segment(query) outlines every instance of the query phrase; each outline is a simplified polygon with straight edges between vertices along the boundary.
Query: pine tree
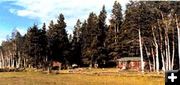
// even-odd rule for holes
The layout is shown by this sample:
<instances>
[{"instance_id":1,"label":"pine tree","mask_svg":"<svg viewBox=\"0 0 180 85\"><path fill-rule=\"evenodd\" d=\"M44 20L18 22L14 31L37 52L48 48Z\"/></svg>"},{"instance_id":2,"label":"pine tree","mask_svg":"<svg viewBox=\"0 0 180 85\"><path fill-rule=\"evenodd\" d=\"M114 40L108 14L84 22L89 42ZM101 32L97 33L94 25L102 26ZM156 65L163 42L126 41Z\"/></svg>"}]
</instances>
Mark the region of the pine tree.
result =
<instances>
[{"instance_id":1,"label":"pine tree","mask_svg":"<svg viewBox=\"0 0 180 85\"><path fill-rule=\"evenodd\" d=\"M27 38L27 45L28 53L27 51L28 59L28 64L29 62L31 66L35 68L39 68L38 65L39 67L39 63L40 51L39 36L39 31L37 25L33 25L35 26L29 28L28 30L26 40Z\"/></svg>"},{"instance_id":2,"label":"pine tree","mask_svg":"<svg viewBox=\"0 0 180 85\"><path fill-rule=\"evenodd\" d=\"M69 45L68 36L65 29L66 25L65 21L64 23L64 18L63 14L60 14L59 16L56 24L52 23L54 22L52 20L49 26L48 36L49 40L50 53L50 59L53 60L60 61L66 63L67 63L67 58L65 57L67 57Z\"/></svg>"},{"instance_id":3,"label":"pine tree","mask_svg":"<svg viewBox=\"0 0 180 85\"><path fill-rule=\"evenodd\" d=\"M81 65L82 64L81 61L81 42L80 38L81 30L80 31L81 27L81 23L79 19L78 19L75 26L74 27L73 38L71 44L71 52L72 50L71 54L72 52L71 62L75 64Z\"/></svg>"},{"instance_id":4,"label":"pine tree","mask_svg":"<svg viewBox=\"0 0 180 85\"><path fill-rule=\"evenodd\" d=\"M83 40L82 38L83 44L82 51L83 61L84 65L85 63L87 64L91 66L89 67L95 66L93 65L97 64L98 54L97 48L98 40L98 32L99 34L98 29L98 16L97 18L96 14L92 13L90 13L89 18L87 20L87 26L86 23L83 24L82 29L82 34L83 38L82 36Z\"/></svg>"},{"instance_id":5,"label":"pine tree","mask_svg":"<svg viewBox=\"0 0 180 85\"><path fill-rule=\"evenodd\" d=\"M122 16L122 12L121 5L120 6L119 2L115 1L113 6L112 13L110 21L110 25L109 25L107 34L105 35L107 36L106 41L106 46L108 50L108 53L109 59L113 60L117 59L120 55L119 50L120 52L120 41L121 35L120 35L122 20L123 20Z\"/></svg>"},{"instance_id":6,"label":"pine tree","mask_svg":"<svg viewBox=\"0 0 180 85\"><path fill-rule=\"evenodd\" d=\"M46 25L44 22L43 25L42 29L39 29L39 42L38 42L40 46L39 45L40 50L38 51L40 51L40 55L38 60L42 60L38 63L40 63L41 67L46 68L47 68L48 64L48 44L46 32Z\"/></svg>"},{"instance_id":7,"label":"pine tree","mask_svg":"<svg viewBox=\"0 0 180 85\"><path fill-rule=\"evenodd\" d=\"M97 64L100 66L98 67L103 67L106 63L108 60L107 54L107 50L105 46L105 41L106 37L107 27L106 23L107 13L105 9L105 6L103 6L101 11L100 12L99 16L98 17L98 27L97 32L98 30L97 41L98 39L97 48L98 53L97 57L98 55Z\"/></svg>"}]
</instances>

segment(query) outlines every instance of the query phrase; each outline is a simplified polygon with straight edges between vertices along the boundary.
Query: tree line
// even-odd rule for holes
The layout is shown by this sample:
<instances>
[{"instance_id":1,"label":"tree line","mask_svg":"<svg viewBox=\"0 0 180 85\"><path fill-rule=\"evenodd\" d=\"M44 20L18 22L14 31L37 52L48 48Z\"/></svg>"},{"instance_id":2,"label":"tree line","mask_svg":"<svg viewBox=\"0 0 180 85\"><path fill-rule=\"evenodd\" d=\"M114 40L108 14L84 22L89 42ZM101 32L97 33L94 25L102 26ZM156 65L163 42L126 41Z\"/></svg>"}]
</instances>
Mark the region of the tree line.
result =
<instances>
[{"instance_id":1,"label":"tree line","mask_svg":"<svg viewBox=\"0 0 180 85\"><path fill-rule=\"evenodd\" d=\"M36 25L34 25L28 29L26 34L23 36L17 31L13 32L11 37L5 41L3 41L0 47L0 67L3 68L7 67L18 68L25 68L29 67L38 68L49 68L52 61L57 61L62 62L64 68L73 64L77 64L82 67L94 67L96 64L100 67L110 67L115 66L116 59L129 56L132 57L141 57L141 70L144 71L145 66L142 61L148 62L148 70L153 71L159 72L161 70L166 71L164 70L179 69L180 67L180 14L180 2L170 1L130 1L126 6L125 12L123 17L121 6L119 2L115 1L112 10L111 16L109 20L109 26L106 21L107 17L107 13L104 5L98 15L93 12L90 13L88 18L82 22L78 19L74 28L73 34L67 34L66 29L66 24L65 19L63 14L60 14L58 18L57 17L57 22L51 21L48 26L48 30L45 22L41 28Z\"/></svg>"}]
</instances>

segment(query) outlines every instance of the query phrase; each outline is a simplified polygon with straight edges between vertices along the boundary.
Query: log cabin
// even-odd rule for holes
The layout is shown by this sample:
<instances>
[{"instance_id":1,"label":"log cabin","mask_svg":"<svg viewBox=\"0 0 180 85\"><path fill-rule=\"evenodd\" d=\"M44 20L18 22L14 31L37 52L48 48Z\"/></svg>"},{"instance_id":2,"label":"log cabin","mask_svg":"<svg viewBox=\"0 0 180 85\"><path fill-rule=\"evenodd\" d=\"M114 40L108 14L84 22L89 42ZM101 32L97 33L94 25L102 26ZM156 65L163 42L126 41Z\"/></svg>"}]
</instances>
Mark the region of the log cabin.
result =
<instances>
[{"instance_id":1,"label":"log cabin","mask_svg":"<svg viewBox=\"0 0 180 85\"><path fill-rule=\"evenodd\" d=\"M121 70L129 70L140 71L141 69L141 58L139 57L125 57L117 59L117 67ZM145 63L145 62L144 61L144 63Z\"/></svg>"}]
</instances>

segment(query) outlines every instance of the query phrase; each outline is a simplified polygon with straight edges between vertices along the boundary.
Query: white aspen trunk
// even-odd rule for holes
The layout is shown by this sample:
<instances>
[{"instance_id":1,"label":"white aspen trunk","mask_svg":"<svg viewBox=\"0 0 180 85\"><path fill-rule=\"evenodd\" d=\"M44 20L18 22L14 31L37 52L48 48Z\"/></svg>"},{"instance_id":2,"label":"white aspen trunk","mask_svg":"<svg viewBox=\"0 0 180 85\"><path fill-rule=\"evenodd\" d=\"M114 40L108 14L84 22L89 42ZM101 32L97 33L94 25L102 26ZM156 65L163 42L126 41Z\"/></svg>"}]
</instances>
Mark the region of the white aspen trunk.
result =
<instances>
[{"instance_id":1,"label":"white aspen trunk","mask_svg":"<svg viewBox=\"0 0 180 85\"><path fill-rule=\"evenodd\" d=\"M165 48L166 62L166 70L170 70L171 67L170 66L171 62L170 64L170 51L169 44L168 31L168 27L167 22L164 22L165 21L163 13L161 11L161 14L163 22L165 25L165 29L164 27L165 33Z\"/></svg>"},{"instance_id":2,"label":"white aspen trunk","mask_svg":"<svg viewBox=\"0 0 180 85\"><path fill-rule=\"evenodd\" d=\"M168 50L168 61L169 67L168 67L170 71L171 69L171 61L170 52L169 39L167 35L167 43L168 47L167 45L168 49L167 52Z\"/></svg>"},{"instance_id":3,"label":"white aspen trunk","mask_svg":"<svg viewBox=\"0 0 180 85\"><path fill-rule=\"evenodd\" d=\"M148 59L149 66L149 70L152 71L150 58L149 55L148 50L145 44L145 48Z\"/></svg>"},{"instance_id":4,"label":"white aspen trunk","mask_svg":"<svg viewBox=\"0 0 180 85\"><path fill-rule=\"evenodd\" d=\"M164 60L165 64L164 62L165 67L164 67L167 71L169 66L168 61L169 63L168 59L169 61L168 57L169 59L168 54L168 50L166 49L168 49L167 45L167 41L166 36L167 38L166 29L164 29L165 31L165 41L164 39L165 47L165 52L164 50L165 54L164 54L166 58L165 59L167 60ZM162 19L164 22L164 16L162 12L161 13ZM160 28L159 21L158 23L158 24ZM167 29L167 26L166 27ZM165 61L166 61L166 62L165 63Z\"/></svg>"},{"instance_id":5,"label":"white aspen trunk","mask_svg":"<svg viewBox=\"0 0 180 85\"><path fill-rule=\"evenodd\" d=\"M12 58L12 68L15 68L14 61L15 63L14 57L13 55Z\"/></svg>"},{"instance_id":6,"label":"white aspen trunk","mask_svg":"<svg viewBox=\"0 0 180 85\"><path fill-rule=\"evenodd\" d=\"M178 48L179 60L179 69L180 67L180 29L177 25L178 29L177 27L178 31Z\"/></svg>"},{"instance_id":7,"label":"white aspen trunk","mask_svg":"<svg viewBox=\"0 0 180 85\"><path fill-rule=\"evenodd\" d=\"M156 57L156 72L159 73L159 57L158 46L157 41L155 36L153 26L152 28L152 32L154 40L155 49Z\"/></svg>"},{"instance_id":8,"label":"white aspen trunk","mask_svg":"<svg viewBox=\"0 0 180 85\"><path fill-rule=\"evenodd\" d=\"M16 68L19 68L19 62L20 58L18 57L16 60Z\"/></svg>"},{"instance_id":9,"label":"white aspen trunk","mask_svg":"<svg viewBox=\"0 0 180 85\"><path fill-rule=\"evenodd\" d=\"M0 63L0 68L4 67L3 66L3 58L2 51L1 52L0 50L1 54L0 58L1 56L0 60L1 58Z\"/></svg>"},{"instance_id":10,"label":"white aspen trunk","mask_svg":"<svg viewBox=\"0 0 180 85\"><path fill-rule=\"evenodd\" d=\"M3 65L4 69L7 65L7 59L8 55L6 53L8 52L5 52L3 59L4 57L4 65L3 63L4 67Z\"/></svg>"},{"instance_id":11,"label":"white aspen trunk","mask_svg":"<svg viewBox=\"0 0 180 85\"><path fill-rule=\"evenodd\" d=\"M172 55L171 66L171 70L173 70L174 64L175 51L174 40L174 30L173 28L173 32L172 45Z\"/></svg>"},{"instance_id":12,"label":"white aspen trunk","mask_svg":"<svg viewBox=\"0 0 180 85\"><path fill-rule=\"evenodd\" d=\"M9 56L6 51L6 54L4 56L4 68L7 67L7 57L9 57Z\"/></svg>"},{"instance_id":13,"label":"white aspen trunk","mask_svg":"<svg viewBox=\"0 0 180 85\"><path fill-rule=\"evenodd\" d=\"M166 68L165 70L165 64L164 53L161 51L162 64L162 69L165 73Z\"/></svg>"},{"instance_id":14,"label":"white aspen trunk","mask_svg":"<svg viewBox=\"0 0 180 85\"><path fill-rule=\"evenodd\" d=\"M164 35L165 39L165 46L166 60L166 69L169 70L170 70L170 61L169 63L170 57L169 52L169 48L168 35L168 28L166 23L165 22L166 28L164 29L165 31L165 37ZM163 21L164 21L164 20L163 19Z\"/></svg>"},{"instance_id":15,"label":"white aspen trunk","mask_svg":"<svg viewBox=\"0 0 180 85\"><path fill-rule=\"evenodd\" d=\"M171 70L171 63L170 59L171 61L170 52L169 40L168 31L168 26L166 22L166 24L165 33L166 31L165 35L166 39L165 37L167 44L167 51L168 63L168 70Z\"/></svg>"},{"instance_id":16,"label":"white aspen trunk","mask_svg":"<svg viewBox=\"0 0 180 85\"><path fill-rule=\"evenodd\" d=\"M178 50L179 62L179 69L180 67L180 30L178 21L177 16L178 15L174 15L176 16L176 26L177 30L178 34L177 32L178 36Z\"/></svg>"},{"instance_id":17,"label":"white aspen trunk","mask_svg":"<svg viewBox=\"0 0 180 85\"><path fill-rule=\"evenodd\" d=\"M163 43L162 45L163 40L162 35L162 31L160 27L159 20L157 20L158 22L158 28L160 32L159 34L160 38L160 49L162 61L162 69L165 73L165 62L163 50Z\"/></svg>"},{"instance_id":18,"label":"white aspen trunk","mask_svg":"<svg viewBox=\"0 0 180 85\"><path fill-rule=\"evenodd\" d=\"M12 67L11 66L11 54L9 50L7 51L9 51L8 60L8 68Z\"/></svg>"},{"instance_id":19,"label":"white aspen trunk","mask_svg":"<svg viewBox=\"0 0 180 85\"><path fill-rule=\"evenodd\" d=\"M21 59L20 52L18 50L18 58L17 63L16 64L18 69L20 67Z\"/></svg>"},{"instance_id":20,"label":"white aspen trunk","mask_svg":"<svg viewBox=\"0 0 180 85\"><path fill-rule=\"evenodd\" d=\"M5 66L6 58L4 58L3 64L3 68L5 68Z\"/></svg>"},{"instance_id":21,"label":"white aspen trunk","mask_svg":"<svg viewBox=\"0 0 180 85\"><path fill-rule=\"evenodd\" d=\"M18 68L18 65L19 61L18 63L19 58L19 54L18 53L14 53L17 55L15 61L15 68Z\"/></svg>"},{"instance_id":22,"label":"white aspen trunk","mask_svg":"<svg viewBox=\"0 0 180 85\"><path fill-rule=\"evenodd\" d=\"M144 72L144 67L143 54L142 43L141 36L141 32L139 28L139 42L140 50L141 62L141 70L143 74Z\"/></svg>"},{"instance_id":23,"label":"white aspen trunk","mask_svg":"<svg viewBox=\"0 0 180 85\"><path fill-rule=\"evenodd\" d=\"M169 70L168 66L169 68L169 66L168 59L169 61L168 57L169 59L168 54L167 45L167 41L166 40L168 39L165 39L165 49L166 61L166 70Z\"/></svg>"},{"instance_id":24,"label":"white aspen trunk","mask_svg":"<svg viewBox=\"0 0 180 85\"><path fill-rule=\"evenodd\" d=\"M2 68L2 59L0 59L0 68ZM1 55L0 57L2 57Z\"/></svg>"},{"instance_id":25,"label":"white aspen trunk","mask_svg":"<svg viewBox=\"0 0 180 85\"><path fill-rule=\"evenodd\" d=\"M10 61L9 54L7 59L6 57L5 67L8 68L10 67Z\"/></svg>"},{"instance_id":26,"label":"white aspen trunk","mask_svg":"<svg viewBox=\"0 0 180 85\"><path fill-rule=\"evenodd\" d=\"M7 65L7 58L4 58L4 69Z\"/></svg>"},{"instance_id":27,"label":"white aspen trunk","mask_svg":"<svg viewBox=\"0 0 180 85\"><path fill-rule=\"evenodd\" d=\"M11 65L10 64L11 60L10 62L11 58L10 60L10 56L9 54L7 61L8 59L7 63L8 65L7 66L9 69Z\"/></svg>"},{"instance_id":28,"label":"white aspen trunk","mask_svg":"<svg viewBox=\"0 0 180 85\"><path fill-rule=\"evenodd\" d=\"M2 52L2 68L4 68L5 62L4 56Z\"/></svg>"},{"instance_id":29,"label":"white aspen trunk","mask_svg":"<svg viewBox=\"0 0 180 85\"><path fill-rule=\"evenodd\" d=\"M155 46L156 46L156 72L160 73L159 72L159 59L158 55L159 55L158 51L158 47L157 42Z\"/></svg>"},{"instance_id":30,"label":"white aspen trunk","mask_svg":"<svg viewBox=\"0 0 180 85\"><path fill-rule=\"evenodd\" d=\"M174 56L175 56L175 47L174 47L174 30L176 29L172 28L172 56L170 51L170 43L169 43L169 37L168 37L168 50L169 50L168 54L169 53L169 68L170 68L170 70L173 70L173 67L174 67ZM167 25L167 23L166 23L166 28L167 28L167 30L168 30L168 25L170 27L170 24L172 23L172 14L170 13L171 16L169 17L169 24ZM168 32L168 31L167 32ZM168 35L167 35L168 36Z\"/></svg>"},{"instance_id":31,"label":"white aspen trunk","mask_svg":"<svg viewBox=\"0 0 180 85\"><path fill-rule=\"evenodd\" d=\"M4 65L4 60L3 55L1 50L1 68L5 68L3 67Z\"/></svg>"},{"instance_id":32,"label":"white aspen trunk","mask_svg":"<svg viewBox=\"0 0 180 85\"><path fill-rule=\"evenodd\" d=\"M151 50L153 61L153 71L155 71L155 66L156 68L155 61L156 63L154 56L155 58L154 53L153 47Z\"/></svg>"}]
</instances>

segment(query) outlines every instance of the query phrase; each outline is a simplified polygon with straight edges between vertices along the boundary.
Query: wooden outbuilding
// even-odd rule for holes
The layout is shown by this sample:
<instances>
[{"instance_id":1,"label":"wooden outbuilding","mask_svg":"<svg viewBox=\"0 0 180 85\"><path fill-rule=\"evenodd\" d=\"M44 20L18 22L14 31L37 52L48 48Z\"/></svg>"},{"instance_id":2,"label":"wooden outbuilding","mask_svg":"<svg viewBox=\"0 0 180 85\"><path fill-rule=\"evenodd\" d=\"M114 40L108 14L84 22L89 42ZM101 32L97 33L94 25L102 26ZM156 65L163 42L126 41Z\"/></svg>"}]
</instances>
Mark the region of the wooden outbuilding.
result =
<instances>
[{"instance_id":1,"label":"wooden outbuilding","mask_svg":"<svg viewBox=\"0 0 180 85\"><path fill-rule=\"evenodd\" d=\"M117 67L121 70L132 70L139 71L141 68L141 58L139 57L122 57L124 58L117 59ZM145 62L144 61L144 63L145 63Z\"/></svg>"}]
</instances>

